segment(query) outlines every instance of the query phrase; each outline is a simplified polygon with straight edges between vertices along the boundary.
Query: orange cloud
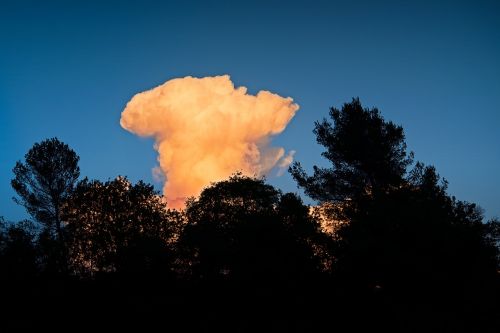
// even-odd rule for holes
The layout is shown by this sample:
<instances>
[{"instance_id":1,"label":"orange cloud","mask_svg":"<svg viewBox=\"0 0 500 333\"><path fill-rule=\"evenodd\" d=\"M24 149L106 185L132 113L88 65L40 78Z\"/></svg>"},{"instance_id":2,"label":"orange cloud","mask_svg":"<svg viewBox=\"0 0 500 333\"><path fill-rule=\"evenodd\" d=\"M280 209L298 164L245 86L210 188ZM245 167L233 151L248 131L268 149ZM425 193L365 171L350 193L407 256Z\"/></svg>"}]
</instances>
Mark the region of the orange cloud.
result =
<instances>
[{"instance_id":1,"label":"orange cloud","mask_svg":"<svg viewBox=\"0 0 500 333\"><path fill-rule=\"evenodd\" d=\"M291 98L285 98L267 91L260 91L255 96L248 94L245 87L235 87L228 75L199 78L189 77L173 79L153 89L137 94L130 100L122 113L120 123L123 128L138 135L155 138L155 148L158 152L159 169L155 168L155 176L161 178L161 173L165 176L164 193L170 208L183 208L185 199L199 194L204 187L215 181L223 180L236 171L252 176L260 176L268 174L272 168L277 167L279 175L293 160L293 151L286 155L283 147L269 147L270 139L283 131L295 114L299 107Z\"/></svg>"}]
</instances>

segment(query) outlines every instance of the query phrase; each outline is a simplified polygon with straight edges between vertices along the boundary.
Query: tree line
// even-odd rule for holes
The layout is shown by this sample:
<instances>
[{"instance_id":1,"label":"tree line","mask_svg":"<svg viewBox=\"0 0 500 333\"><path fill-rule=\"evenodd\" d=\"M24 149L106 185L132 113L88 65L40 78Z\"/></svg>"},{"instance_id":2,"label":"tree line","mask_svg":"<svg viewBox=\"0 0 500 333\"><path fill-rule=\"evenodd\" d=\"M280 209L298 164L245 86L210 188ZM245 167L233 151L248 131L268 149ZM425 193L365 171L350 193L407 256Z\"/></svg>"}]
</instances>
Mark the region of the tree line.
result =
<instances>
[{"instance_id":1,"label":"tree line","mask_svg":"<svg viewBox=\"0 0 500 333\"><path fill-rule=\"evenodd\" d=\"M141 181L134 184L122 176L106 181L80 179L79 157L68 145L54 138L35 143L13 170L12 186L17 194L15 201L26 208L32 219L16 223L0 222L0 268L7 327L34 327L50 317L60 327L86 318L89 327L100 321L113 328L136 326L144 329L161 323L171 328L207 331L319 331L327 327L340 330L379 329L390 331L496 331L499 315L499 260L500 222L495 219L486 221L480 206L456 199L447 192L447 183L433 167L414 160L414 153L407 150L403 128L383 118L378 109L363 107L357 98L339 108L330 108L329 117L315 123L314 133L330 166L314 167L311 175L297 161L288 169L299 187L319 205L309 208L296 193L284 193L260 179L236 173L226 180L211 184L197 197L188 199L184 211L170 210L154 187Z\"/></svg>"}]
</instances>

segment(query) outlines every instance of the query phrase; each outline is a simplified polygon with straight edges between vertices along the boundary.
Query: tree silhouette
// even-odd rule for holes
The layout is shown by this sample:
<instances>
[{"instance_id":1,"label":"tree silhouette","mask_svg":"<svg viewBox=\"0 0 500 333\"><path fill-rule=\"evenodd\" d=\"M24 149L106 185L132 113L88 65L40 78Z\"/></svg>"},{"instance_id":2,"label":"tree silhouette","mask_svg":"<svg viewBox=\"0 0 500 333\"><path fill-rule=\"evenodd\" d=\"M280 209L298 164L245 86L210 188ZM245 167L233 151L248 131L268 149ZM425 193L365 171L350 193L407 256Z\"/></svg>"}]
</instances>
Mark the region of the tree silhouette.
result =
<instances>
[{"instance_id":1,"label":"tree silhouette","mask_svg":"<svg viewBox=\"0 0 500 333\"><path fill-rule=\"evenodd\" d=\"M333 124L324 118L321 122L316 122L314 131L318 143L324 146L327 150L321 154L332 163L332 168L320 168L314 165L314 172L313 176L308 176L299 163L295 162L289 170L300 187L304 189L307 195L319 201L340 202L367 194L385 190L391 187L398 187L404 180L407 166L411 164L413 153L407 154L403 128L390 122L386 122L376 108L370 109L363 108L359 99L353 99L351 103L344 104L341 110L331 107L330 114Z\"/></svg>"},{"instance_id":2,"label":"tree silhouette","mask_svg":"<svg viewBox=\"0 0 500 333\"><path fill-rule=\"evenodd\" d=\"M220 331L226 328L256 331L268 326L283 331L367 330L406 331L495 331L498 325L500 221L494 219L485 223L482 211L477 205L458 200L447 193L447 182L441 178L434 167L412 162L413 154L407 154L403 128L383 119L377 109L363 108L357 98L340 109L330 109L331 119L316 123L315 131L319 143L327 148L323 155L332 163L330 168L316 168L309 176L298 162L289 169L300 187L321 205L317 207L306 206L296 194L281 192L261 179L235 174L204 189L198 197L189 199L185 211L168 210L163 198L152 186L141 181L134 184L122 176L104 182L85 178L79 182L78 157L68 146L53 138L37 144L26 154L26 162L16 164L12 185L18 194L17 199L44 228L28 221L12 224L0 219L0 277L4 320L2 326L15 328L21 322L27 327L39 328L57 313L57 326L66 327L84 317L89 329L103 322L116 330L136 325L144 330L159 324L182 330ZM71 275L48 274L65 269Z\"/></svg>"},{"instance_id":3,"label":"tree silhouette","mask_svg":"<svg viewBox=\"0 0 500 333\"><path fill-rule=\"evenodd\" d=\"M18 161L13 170L15 176L10 183L19 197L14 198L15 202L25 207L30 215L45 226L48 235L54 234L57 241L62 262L61 269L65 269L67 257L61 213L62 206L71 193L80 173L78 165L79 157L69 146L56 138L52 138L34 144L25 156L25 162Z\"/></svg>"},{"instance_id":4,"label":"tree silhouette","mask_svg":"<svg viewBox=\"0 0 500 333\"><path fill-rule=\"evenodd\" d=\"M0 280L15 281L33 279L38 272L37 253L36 243L37 229L34 223L26 220L13 224L8 225L0 216Z\"/></svg>"},{"instance_id":5,"label":"tree silhouette","mask_svg":"<svg viewBox=\"0 0 500 333\"><path fill-rule=\"evenodd\" d=\"M447 316L453 316L453 329L473 329L476 319L488 312L491 326L491 312L498 285L498 275L497 220L484 224L482 212L476 205L457 200L447 194L447 182L440 179L434 167L418 163L408 172L414 154L407 154L403 129L383 119L377 109L364 109L357 98L340 109L332 108L330 114L333 124L325 120L316 124L315 132L318 142L327 148L323 155L332 162L331 168L314 168L314 174L310 177L297 162L290 169L291 174L308 195L321 202L330 204L333 208L331 218L346 221L336 229L333 273L340 288L365 295L377 295L378 299L389 299L389 305L397 314L397 320L409 320L408 316L422 316L420 321L423 325L440 323ZM423 309L429 306L437 306L442 313L443 318L433 317ZM378 319L387 309L380 304L369 310ZM469 316L464 316L467 302L476 306L469 310ZM419 310L405 312L400 310L409 306ZM427 303L432 299L432 305Z\"/></svg>"},{"instance_id":6,"label":"tree silhouette","mask_svg":"<svg viewBox=\"0 0 500 333\"><path fill-rule=\"evenodd\" d=\"M181 237L179 246L190 253L189 258L195 277L212 280L255 281L276 281L287 282L311 278L318 269L318 263L313 250L313 242L318 241L319 225L307 213L307 209L299 198L291 194L283 195L262 180L250 178L237 173L227 180L216 183L202 191L199 198L190 200L186 207L187 224Z\"/></svg>"},{"instance_id":7,"label":"tree silhouette","mask_svg":"<svg viewBox=\"0 0 500 333\"><path fill-rule=\"evenodd\" d=\"M79 182L64 208L64 218L68 225L68 229L71 236L70 245L71 261L74 269L83 274L93 274L97 272L103 272L126 271L131 272L138 271L143 272L154 269L161 269L158 265L163 264L162 269L169 269L165 257L168 251L169 242L179 233L178 229L182 221L182 217L178 212L168 210L162 198L154 189L152 185L145 184L141 181L134 185L127 179L122 176L104 183L96 180L92 181L85 179Z\"/></svg>"}]
</instances>

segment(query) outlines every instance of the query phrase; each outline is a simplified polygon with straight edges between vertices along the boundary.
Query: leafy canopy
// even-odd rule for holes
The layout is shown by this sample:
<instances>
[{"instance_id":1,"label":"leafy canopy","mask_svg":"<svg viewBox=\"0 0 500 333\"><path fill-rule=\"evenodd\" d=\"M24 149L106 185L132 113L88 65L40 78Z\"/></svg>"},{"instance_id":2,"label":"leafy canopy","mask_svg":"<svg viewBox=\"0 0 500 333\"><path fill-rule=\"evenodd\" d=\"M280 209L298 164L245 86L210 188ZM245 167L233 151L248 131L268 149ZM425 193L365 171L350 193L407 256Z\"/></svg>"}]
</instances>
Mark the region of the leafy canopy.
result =
<instances>
[{"instance_id":1,"label":"leafy canopy","mask_svg":"<svg viewBox=\"0 0 500 333\"><path fill-rule=\"evenodd\" d=\"M332 163L332 168L322 168L315 166L313 176L308 176L300 164L296 161L289 170L299 186L304 188L307 195L316 200L330 202L343 201L364 195L400 186L404 181L407 166L412 163L413 153L407 154L403 128L385 120L380 114L377 108L363 108L358 98L349 103L343 105L341 110L331 107L330 116L333 123L324 118L321 122L316 122L314 132L317 138L317 142L325 147L326 151L321 154Z\"/></svg>"}]
</instances>

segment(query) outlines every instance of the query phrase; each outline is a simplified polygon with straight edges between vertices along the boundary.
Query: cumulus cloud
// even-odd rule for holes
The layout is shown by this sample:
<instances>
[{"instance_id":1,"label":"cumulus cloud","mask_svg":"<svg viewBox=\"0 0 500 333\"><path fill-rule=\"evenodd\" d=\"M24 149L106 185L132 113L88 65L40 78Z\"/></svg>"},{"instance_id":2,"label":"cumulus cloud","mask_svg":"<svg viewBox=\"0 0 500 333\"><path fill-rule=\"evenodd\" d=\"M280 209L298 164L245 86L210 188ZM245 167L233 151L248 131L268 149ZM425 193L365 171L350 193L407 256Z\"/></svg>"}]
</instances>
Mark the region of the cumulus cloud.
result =
<instances>
[{"instance_id":1,"label":"cumulus cloud","mask_svg":"<svg viewBox=\"0 0 500 333\"><path fill-rule=\"evenodd\" d=\"M277 175L278 177L283 175L286 170L288 169L289 165L293 162L293 158L296 152L295 150L291 150L287 155L280 159L277 165L278 170L277 171Z\"/></svg>"},{"instance_id":2,"label":"cumulus cloud","mask_svg":"<svg viewBox=\"0 0 500 333\"><path fill-rule=\"evenodd\" d=\"M120 123L123 128L140 136L156 138L154 147L158 152L159 168L154 168L154 174L157 179L165 176L164 193L170 208L183 208L185 199L199 194L201 190L212 182L225 179L236 171L252 176L262 176L268 174L273 168L277 168L277 174L281 175L293 159L294 150L285 155L284 148L269 146L272 137L282 132L295 114L299 107L290 97L284 98L268 91L259 91L256 96L248 94L246 87L235 87L228 75L200 78L188 77L173 79L153 89L137 94L130 100L122 113Z\"/></svg>"}]
</instances>

